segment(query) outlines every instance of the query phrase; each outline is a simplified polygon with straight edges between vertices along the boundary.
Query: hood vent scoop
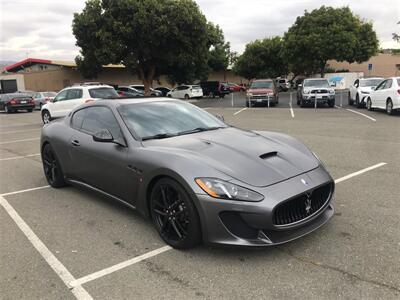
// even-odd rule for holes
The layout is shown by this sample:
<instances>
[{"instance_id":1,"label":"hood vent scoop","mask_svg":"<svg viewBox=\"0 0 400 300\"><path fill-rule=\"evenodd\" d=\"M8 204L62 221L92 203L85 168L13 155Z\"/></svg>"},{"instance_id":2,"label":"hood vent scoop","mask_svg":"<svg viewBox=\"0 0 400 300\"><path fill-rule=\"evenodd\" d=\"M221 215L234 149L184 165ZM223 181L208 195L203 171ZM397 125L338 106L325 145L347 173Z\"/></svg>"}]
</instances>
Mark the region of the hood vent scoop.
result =
<instances>
[{"instance_id":1,"label":"hood vent scoop","mask_svg":"<svg viewBox=\"0 0 400 300\"><path fill-rule=\"evenodd\" d=\"M273 151L271 152L265 153L259 156L262 159L267 159L271 157L277 156L278 152L277 151Z\"/></svg>"}]
</instances>

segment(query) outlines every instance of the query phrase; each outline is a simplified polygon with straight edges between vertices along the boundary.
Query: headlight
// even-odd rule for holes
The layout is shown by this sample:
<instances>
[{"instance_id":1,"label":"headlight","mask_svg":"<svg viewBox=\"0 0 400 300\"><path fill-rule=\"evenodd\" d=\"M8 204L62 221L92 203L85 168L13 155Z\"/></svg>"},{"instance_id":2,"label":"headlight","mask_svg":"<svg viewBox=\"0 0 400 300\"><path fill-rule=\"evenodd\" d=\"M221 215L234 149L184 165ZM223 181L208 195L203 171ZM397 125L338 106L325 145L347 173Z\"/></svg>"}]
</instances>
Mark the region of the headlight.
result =
<instances>
[{"instance_id":1,"label":"headlight","mask_svg":"<svg viewBox=\"0 0 400 300\"><path fill-rule=\"evenodd\" d=\"M247 97L250 97L254 95L251 93L247 93Z\"/></svg>"},{"instance_id":2,"label":"headlight","mask_svg":"<svg viewBox=\"0 0 400 300\"><path fill-rule=\"evenodd\" d=\"M361 91L362 94L370 94L370 92L366 91Z\"/></svg>"},{"instance_id":3,"label":"headlight","mask_svg":"<svg viewBox=\"0 0 400 300\"><path fill-rule=\"evenodd\" d=\"M303 93L306 94L310 94L310 90L304 90Z\"/></svg>"},{"instance_id":4,"label":"headlight","mask_svg":"<svg viewBox=\"0 0 400 300\"><path fill-rule=\"evenodd\" d=\"M249 201L256 202L263 200L264 198L262 195L256 192L240 186L215 178L198 178L194 180L205 193L214 198L233 200Z\"/></svg>"},{"instance_id":5,"label":"headlight","mask_svg":"<svg viewBox=\"0 0 400 300\"><path fill-rule=\"evenodd\" d=\"M336 92L334 90L330 90L329 92L330 94L334 94Z\"/></svg>"}]
</instances>

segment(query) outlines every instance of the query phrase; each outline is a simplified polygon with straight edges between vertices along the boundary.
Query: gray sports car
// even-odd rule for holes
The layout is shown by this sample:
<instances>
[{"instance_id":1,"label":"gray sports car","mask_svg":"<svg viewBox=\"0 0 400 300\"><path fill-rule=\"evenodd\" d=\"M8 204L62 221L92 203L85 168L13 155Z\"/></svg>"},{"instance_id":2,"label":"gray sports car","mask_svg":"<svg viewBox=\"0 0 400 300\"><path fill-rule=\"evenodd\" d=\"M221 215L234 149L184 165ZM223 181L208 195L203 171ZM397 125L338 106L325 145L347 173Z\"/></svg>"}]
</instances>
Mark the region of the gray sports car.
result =
<instances>
[{"instance_id":1,"label":"gray sports car","mask_svg":"<svg viewBox=\"0 0 400 300\"><path fill-rule=\"evenodd\" d=\"M190 248L202 242L216 244L251 246L269 246L291 241L315 230L327 222L333 215L331 202L334 191L334 182L318 158L304 145L292 137L274 132L259 132L244 130L227 125L222 120L195 106L178 100L163 98L148 98L144 99L122 99L93 101L76 108L63 119L54 121L42 127L41 152L45 175L50 185L56 188L69 184L80 185L120 201L152 219L159 234L166 243L176 248Z\"/></svg>"}]
</instances>

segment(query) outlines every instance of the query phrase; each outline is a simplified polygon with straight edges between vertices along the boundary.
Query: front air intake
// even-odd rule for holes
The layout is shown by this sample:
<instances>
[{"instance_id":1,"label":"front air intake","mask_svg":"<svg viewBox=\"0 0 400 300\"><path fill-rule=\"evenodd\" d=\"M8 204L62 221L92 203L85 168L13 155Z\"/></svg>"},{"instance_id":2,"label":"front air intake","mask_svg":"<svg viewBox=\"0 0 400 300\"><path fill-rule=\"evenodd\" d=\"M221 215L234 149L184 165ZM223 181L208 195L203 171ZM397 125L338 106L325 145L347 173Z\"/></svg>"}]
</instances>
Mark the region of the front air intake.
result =
<instances>
[{"instance_id":1,"label":"front air intake","mask_svg":"<svg viewBox=\"0 0 400 300\"><path fill-rule=\"evenodd\" d=\"M262 159L267 159L271 157L277 156L278 152L277 151L273 151L271 152L265 153L259 156Z\"/></svg>"}]
</instances>

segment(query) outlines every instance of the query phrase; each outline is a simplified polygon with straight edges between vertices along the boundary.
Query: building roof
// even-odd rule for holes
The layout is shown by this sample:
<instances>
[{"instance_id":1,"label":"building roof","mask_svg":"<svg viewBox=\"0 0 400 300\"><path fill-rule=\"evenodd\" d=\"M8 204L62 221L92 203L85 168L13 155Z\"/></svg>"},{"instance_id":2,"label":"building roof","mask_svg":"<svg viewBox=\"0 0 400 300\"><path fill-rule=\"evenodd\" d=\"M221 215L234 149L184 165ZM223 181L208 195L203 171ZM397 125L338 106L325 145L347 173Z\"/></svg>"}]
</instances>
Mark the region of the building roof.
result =
<instances>
[{"instance_id":1,"label":"building roof","mask_svg":"<svg viewBox=\"0 0 400 300\"><path fill-rule=\"evenodd\" d=\"M72 68L76 67L76 62L72 61L51 60L32 58L28 58L8 66L4 67L4 71L10 72L14 72L36 64L43 64L59 66L67 67ZM124 66L122 65L113 64L109 64L107 65L103 65L103 67L110 68L124 68Z\"/></svg>"}]
</instances>

